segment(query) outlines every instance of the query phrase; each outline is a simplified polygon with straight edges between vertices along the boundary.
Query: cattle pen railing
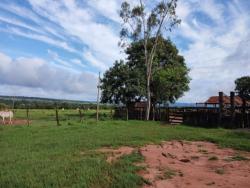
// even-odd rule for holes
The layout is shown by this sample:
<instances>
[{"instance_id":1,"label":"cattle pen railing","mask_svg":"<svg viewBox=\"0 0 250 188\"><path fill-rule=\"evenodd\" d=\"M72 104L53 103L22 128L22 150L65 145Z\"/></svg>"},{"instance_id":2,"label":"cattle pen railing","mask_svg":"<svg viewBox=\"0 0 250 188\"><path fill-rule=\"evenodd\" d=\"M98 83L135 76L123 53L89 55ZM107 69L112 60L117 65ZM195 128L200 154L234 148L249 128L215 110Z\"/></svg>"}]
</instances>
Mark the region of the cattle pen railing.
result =
<instances>
[{"instance_id":1,"label":"cattle pen railing","mask_svg":"<svg viewBox=\"0 0 250 188\"><path fill-rule=\"evenodd\" d=\"M223 111L218 107L168 107L164 108L157 108L152 112L150 114L150 120L163 121L172 124L183 124L195 126L214 127L219 127L217 126L228 128L250 128L250 107L245 107L245 110L241 107L236 107L233 112L231 108L224 108ZM143 108L127 109L122 107L115 110L115 117L125 119L127 118L131 120L145 120L145 109Z\"/></svg>"},{"instance_id":2,"label":"cattle pen railing","mask_svg":"<svg viewBox=\"0 0 250 188\"><path fill-rule=\"evenodd\" d=\"M250 103L243 102L243 104L239 106L235 106L235 93L233 92L230 93L230 103L224 103L223 97L223 93L219 91L219 102L215 105L213 104L209 106L207 103L199 103L194 107L164 107L152 108L150 115L150 120L163 121L167 122L171 124L183 124L195 126L215 127L236 128L250 128ZM122 118L138 120L145 120L145 107L134 107L130 108L120 107L115 110L115 118Z\"/></svg>"}]
</instances>

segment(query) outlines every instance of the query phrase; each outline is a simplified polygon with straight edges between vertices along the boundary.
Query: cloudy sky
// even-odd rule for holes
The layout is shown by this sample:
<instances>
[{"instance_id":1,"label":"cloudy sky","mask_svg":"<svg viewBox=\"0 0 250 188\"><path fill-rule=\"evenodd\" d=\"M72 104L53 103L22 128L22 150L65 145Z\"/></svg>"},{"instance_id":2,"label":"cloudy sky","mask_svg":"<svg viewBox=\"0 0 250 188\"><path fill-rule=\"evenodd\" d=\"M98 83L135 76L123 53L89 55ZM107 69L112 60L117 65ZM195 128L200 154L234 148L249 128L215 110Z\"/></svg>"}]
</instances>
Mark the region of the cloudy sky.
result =
<instances>
[{"instance_id":1,"label":"cloudy sky","mask_svg":"<svg viewBox=\"0 0 250 188\"><path fill-rule=\"evenodd\" d=\"M0 0L0 95L14 95L86 100L95 100L97 77L99 71L103 72L117 60L124 57L117 45L119 40L120 20L117 13L122 0ZM202 102L211 95L215 95L221 90L227 93L234 88L234 80L241 76L250 75L250 0L179 0L177 14L182 20L182 24L171 33L166 34L172 39L184 57L188 66L191 70L190 75L192 79L189 91L178 101L183 102ZM135 4L137 0L128 0Z\"/></svg>"}]
</instances>

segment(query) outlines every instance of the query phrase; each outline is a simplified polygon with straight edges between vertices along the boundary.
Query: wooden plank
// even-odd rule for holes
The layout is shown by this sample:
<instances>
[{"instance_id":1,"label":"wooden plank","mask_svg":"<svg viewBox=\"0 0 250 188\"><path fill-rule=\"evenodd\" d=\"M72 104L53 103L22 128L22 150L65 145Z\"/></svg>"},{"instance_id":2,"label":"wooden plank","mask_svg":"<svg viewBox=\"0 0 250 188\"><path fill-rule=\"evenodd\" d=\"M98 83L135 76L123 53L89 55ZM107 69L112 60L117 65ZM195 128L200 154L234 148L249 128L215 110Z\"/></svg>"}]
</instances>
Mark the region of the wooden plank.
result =
<instances>
[{"instance_id":1,"label":"wooden plank","mask_svg":"<svg viewBox=\"0 0 250 188\"><path fill-rule=\"evenodd\" d=\"M181 120L173 120L169 122L173 123L183 123L183 121Z\"/></svg>"},{"instance_id":2,"label":"wooden plank","mask_svg":"<svg viewBox=\"0 0 250 188\"><path fill-rule=\"evenodd\" d=\"M169 119L176 119L183 120L183 116L170 116Z\"/></svg>"}]
</instances>

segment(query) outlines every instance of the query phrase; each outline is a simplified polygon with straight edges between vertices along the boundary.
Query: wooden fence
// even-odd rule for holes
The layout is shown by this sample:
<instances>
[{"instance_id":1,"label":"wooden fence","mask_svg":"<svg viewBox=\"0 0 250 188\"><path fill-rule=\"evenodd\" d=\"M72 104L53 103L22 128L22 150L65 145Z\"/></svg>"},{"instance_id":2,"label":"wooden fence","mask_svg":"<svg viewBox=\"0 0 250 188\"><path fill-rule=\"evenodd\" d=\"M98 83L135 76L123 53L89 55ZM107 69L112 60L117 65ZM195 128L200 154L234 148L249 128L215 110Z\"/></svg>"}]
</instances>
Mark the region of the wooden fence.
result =
<instances>
[{"instance_id":1,"label":"wooden fence","mask_svg":"<svg viewBox=\"0 0 250 188\"><path fill-rule=\"evenodd\" d=\"M226 128L250 128L250 107L246 107L246 112L242 114L242 108L238 107L234 113L229 113L225 112L221 113L220 112L219 108L212 108L192 107L178 108L170 107L168 108L159 108L154 111L156 112L150 114L150 120L160 121L164 121L173 124L183 124L195 126L212 127L218 127L218 126ZM116 108L114 117L119 118L126 119L128 112L128 119L133 120L145 120L145 110L142 108L137 108L133 110L126 110L126 108Z\"/></svg>"},{"instance_id":2,"label":"wooden fence","mask_svg":"<svg viewBox=\"0 0 250 188\"><path fill-rule=\"evenodd\" d=\"M164 121L173 124L183 124L195 126L212 127L218 127L218 126L226 128L250 128L250 106L235 106L234 101L231 97L231 105L225 105L221 99L223 96L220 91L219 98L220 96L220 101L219 105L211 107L207 107L206 105L202 106L192 107L184 107L180 108L178 107L174 107L158 108L151 110L150 116L150 120L160 121ZM145 108L128 108L130 109L122 108L116 108L114 117L118 118L138 120L145 120ZM231 95L234 96L234 94Z\"/></svg>"}]
</instances>

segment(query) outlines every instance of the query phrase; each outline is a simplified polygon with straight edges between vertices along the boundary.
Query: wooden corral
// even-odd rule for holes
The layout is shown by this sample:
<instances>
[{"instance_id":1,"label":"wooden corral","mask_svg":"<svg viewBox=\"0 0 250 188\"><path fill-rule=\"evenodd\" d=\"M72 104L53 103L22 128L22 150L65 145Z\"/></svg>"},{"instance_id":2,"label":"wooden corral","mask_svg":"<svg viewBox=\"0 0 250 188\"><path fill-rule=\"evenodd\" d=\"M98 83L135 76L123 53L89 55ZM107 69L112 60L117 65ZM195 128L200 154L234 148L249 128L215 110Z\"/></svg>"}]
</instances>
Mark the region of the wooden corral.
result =
<instances>
[{"instance_id":1,"label":"wooden corral","mask_svg":"<svg viewBox=\"0 0 250 188\"><path fill-rule=\"evenodd\" d=\"M195 126L214 127L237 128L250 128L250 106L248 102L242 103L239 102L238 95L236 98L234 92L231 92L228 103L228 97L225 97L220 91L217 102L213 103L213 105L207 105L210 103L199 103L199 105L195 107L185 107L181 108L177 107L168 107L152 108L150 115L150 120L163 121L167 122L174 125L179 124L183 124ZM127 115L128 119L141 120L145 120L145 106L137 104L135 107L125 108L116 108L114 117L126 119L125 118ZM227 102L224 103L226 98Z\"/></svg>"}]
</instances>

